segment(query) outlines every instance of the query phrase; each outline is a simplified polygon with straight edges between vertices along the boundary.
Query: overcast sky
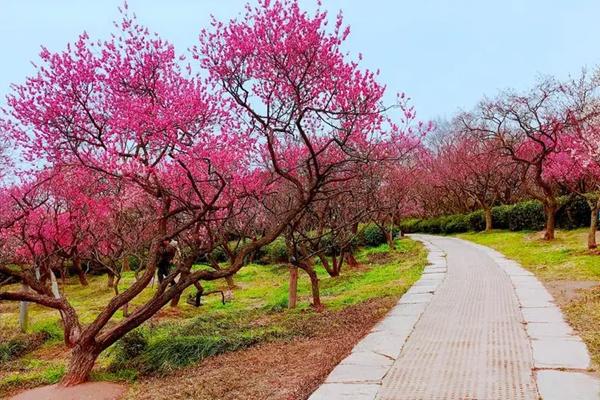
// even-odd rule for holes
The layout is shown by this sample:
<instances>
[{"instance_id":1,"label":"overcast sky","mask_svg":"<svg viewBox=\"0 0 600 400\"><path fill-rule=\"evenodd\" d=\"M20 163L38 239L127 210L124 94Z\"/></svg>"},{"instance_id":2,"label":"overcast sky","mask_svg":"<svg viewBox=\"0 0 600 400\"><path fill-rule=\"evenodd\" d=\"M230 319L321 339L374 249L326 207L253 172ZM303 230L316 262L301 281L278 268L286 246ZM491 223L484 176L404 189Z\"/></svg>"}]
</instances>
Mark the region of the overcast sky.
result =
<instances>
[{"instance_id":1,"label":"overcast sky","mask_svg":"<svg viewBox=\"0 0 600 400\"><path fill-rule=\"evenodd\" d=\"M323 0L323 6L333 15L343 8L345 22L352 27L346 48L352 53L363 52L363 66L381 70L381 79L388 87L390 102L395 92L405 92L412 98L421 119L451 116L457 109L470 109L484 94L491 95L506 87L527 88L538 75L552 74L561 78L577 73L583 67L593 68L600 63L600 1L596 0L412 0L374 0L362 1ZM0 104L3 104L11 83L22 81L33 69L30 62L38 59L39 46L43 44L53 50L60 50L85 29L94 38L105 38L111 31L121 0L84 1L67 0L0 0ZM207 27L210 13L228 20L241 12L245 0L130 0L129 5L142 23L174 43L180 53L195 43L200 28ZM314 0L301 0L302 5L310 9L316 4Z\"/></svg>"}]
</instances>

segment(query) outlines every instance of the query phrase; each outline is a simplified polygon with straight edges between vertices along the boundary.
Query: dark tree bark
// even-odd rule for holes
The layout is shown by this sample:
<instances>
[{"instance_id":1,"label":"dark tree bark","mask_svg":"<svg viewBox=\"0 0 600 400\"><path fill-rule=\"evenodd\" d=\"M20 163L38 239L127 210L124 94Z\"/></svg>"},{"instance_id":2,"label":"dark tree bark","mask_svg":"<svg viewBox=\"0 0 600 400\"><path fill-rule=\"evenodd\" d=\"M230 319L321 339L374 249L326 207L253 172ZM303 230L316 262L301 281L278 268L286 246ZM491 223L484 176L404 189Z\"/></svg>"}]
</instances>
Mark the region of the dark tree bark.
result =
<instances>
[{"instance_id":1,"label":"dark tree bark","mask_svg":"<svg viewBox=\"0 0 600 400\"><path fill-rule=\"evenodd\" d=\"M89 378L91 372L98 356L102 351L101 347L96 344L84 342L75 347L72 351L66 374L63 377L59 383L63 386L74 386L86 382Z\"/></svg>"},{"instance_id":2,"label":"dark tree bark","mask_svg":"<svg viewBox=\"0 0 600 400\"><path fill-rule=\"evenodd\" d=\"M490 233L493 229L493 222L492 211L490 207L486 207L485 209L484 207L485 227L485 231Z\"/></svg>"},{"instance_id":3,"label":"dark tree bark","mask_svg":"<svg viewBox=\"0 0 600 400\"><path fill-rule=\"evenodd\" d=\"M84 286L88 286L88 282L86 276L86 275L81 265L81 260L78 256L74 256L72 261L73 263L73 267L75 270L78 276L80 283Z\"/></svg>"}]
</instances>

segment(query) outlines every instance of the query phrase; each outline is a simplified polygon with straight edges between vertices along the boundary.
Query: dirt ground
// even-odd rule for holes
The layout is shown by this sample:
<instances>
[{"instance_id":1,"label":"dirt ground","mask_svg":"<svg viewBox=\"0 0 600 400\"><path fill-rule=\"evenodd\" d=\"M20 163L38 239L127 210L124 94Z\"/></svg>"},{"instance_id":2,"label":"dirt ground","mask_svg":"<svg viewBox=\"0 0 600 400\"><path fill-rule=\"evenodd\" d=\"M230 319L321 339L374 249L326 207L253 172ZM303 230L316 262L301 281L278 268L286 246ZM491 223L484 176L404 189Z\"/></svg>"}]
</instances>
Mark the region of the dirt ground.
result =
<instances>
[{"instance_id":1,"label":"dirt ground","mask_svg":"<svg viewBox=\"0 0 600 400\"><path fill-rule=\"evenodd\" d=\"M350 352L353 347L370 329L395 303L395 299L385 298L366 302L338 312L326 311L310 337L286 342L272 342L245 350L233 352L209 358L200 363L164 376L143 379L132 385L123 398L129 400L195 399L200 400L295 400L306 399L324 380L330 371Z\"/></svg>"},{"instance_id":2,"label":"dirt ground","mask_svg":"<svg viewBox=\"0 0 600 400\"><path fill-rule=\"evenodd\" d=\"M545 282L545 286L559 304L565 305L581 297L584 290L593 288L599 285L600 282L594 281L583 281L563 280L558 281L551 281Z\"/></svg>"},{"instance_id":3,"label":"dirt ground","mask_svg":"<svg viewBox=\"0 0 600 400\"><path fill-rule=\"evenodd\" d=\"M56 385L46 386L27 391L13 397L9 400L118 400L122 395L125 388L121 385L113 383L103 382L91 382L73 387L61 387Z\"/></svg>"}]
</instances>

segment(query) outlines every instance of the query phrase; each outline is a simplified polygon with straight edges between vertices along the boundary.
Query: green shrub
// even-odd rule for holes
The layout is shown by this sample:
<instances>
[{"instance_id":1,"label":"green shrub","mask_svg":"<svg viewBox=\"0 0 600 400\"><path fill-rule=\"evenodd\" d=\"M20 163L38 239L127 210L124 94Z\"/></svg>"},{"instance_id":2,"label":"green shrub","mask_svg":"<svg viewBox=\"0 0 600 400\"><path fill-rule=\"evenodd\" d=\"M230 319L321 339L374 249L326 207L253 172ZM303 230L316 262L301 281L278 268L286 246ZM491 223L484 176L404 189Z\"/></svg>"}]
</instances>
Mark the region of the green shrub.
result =
<instances>
[{"instance_id":1,"label":"green shrub","mask_svg":"<svg viewBox=\"0 0 600 400\"><path fill-rule=\"evenodd\" d=\"M461 214L457 214L446 217L445 222L443 229L444 233L456 233L465 232L469 230L469 222L467 216Z\"/></svg>"},{"instance_id":2,"label":"green shrub","mask_svg":"<svg viewBox=\"0 0 600 400\"><path fill-rule=\"evenodd\" d=\"M399 227L404 233L414 233L419 231L419 225L422 219L412 218L411 219L407 219L400 222Z\"/></svg>"},{"instance_id":3,"label":"green shrub","mask_svg":"<svg viewBox=\"0 0 600 400\"><path fill-rule=\"evenodd\" d=\"M466 215L468 222L469 226L469 230L474 231L481 231L485 230L485 218L483 210L477 210Z\"/></svg>"},{"instance_id":4,"label":"green shrub","mask_svg":"<svg viewBox=\"0 0 600 400\"><path fill-rule=\"evenodd\" d=\"M585 198L578 196L573 197L569 196L565 196L559 199L559 203L561 206L557 214L557 226L564 229L572 229L589 226L590 221L590 216L591 210Z\"/></svg>"},{"instance_id":5,"label":"green shrub","mask_svg":"<svg viewBox=\"0 0 600 400\"><path fill-rule=\"evenodd\" d=\"M289 260L289 256L286 244L284 239L280 237L271 243L264 247L264 252L265 256L263 257L262 261L268 263L286 262Z\"/></svg>"},{"instance_id":6,"label":"green shrub","mask_svg":"<svg viewBox=\"0 0 600 400\"><path fill-rule=\"evenodd\" d=\"M27 340L16 338L18 339L12 339L5 343L0 343L0 364L9 361L25 352L28 346Z\"/></svg>"},{"instance_id":7,"label":"green shrub","mask_svg":"<svg viewBox=\"0 0 600 400\"><path fill-rule=\"evenodd\" d=\"M518 203L513 206L509 213L509 229L513 231L530 230L535 230L535 231L543 229L545 225L545 219L544 208L541 202L536 200L527 201Z\"/></svg>"},{"instance_id":8,"label":"green shrub","mask_svg":"<svg viewBox=\"0 0 600 400\"><path fill-rule=\"evenodd\" d=\"M371 223L366 225L362 231L362 236L364 239L363 244L368 247L375 247L381 244L386 243L386 239L385 235L379 227L375 224Z\"/></svg>"},{"instance_id":9,"label":"green shrub","mask_svg":"<svg viewBox=\"0 0 600 400\"><path fill-rule=\"evenodd\" d=\"M503 205L497 206L492 208L492 223L493 229L509 229L510 212L514 206L512 205Z\"/></svg>"},{"instance_id":10,"label":"green shrub","mask_svg":"<svg viewBox=\"0 0 600 400\"><path fill-rule=\"evenodd\" d=\"M134 330L129 333L119 340L116 344L117 350L124 359L131 359L136 357L142 353L146 349L148 345L148 341L146 337L141 330Z\"/></svg>"},{"instance_id":11,"label":"green shrub","mask_svg":"<svg viewBox=\"0 0 600 400\"><path fill-rule=\"evenodd\" d=\"M34 334L22 335L10 339L5 342L0 343L0 364L14 359L34 350L40 346L49 338L48 334L39 332Z\"/></svg>"}]
</instances>

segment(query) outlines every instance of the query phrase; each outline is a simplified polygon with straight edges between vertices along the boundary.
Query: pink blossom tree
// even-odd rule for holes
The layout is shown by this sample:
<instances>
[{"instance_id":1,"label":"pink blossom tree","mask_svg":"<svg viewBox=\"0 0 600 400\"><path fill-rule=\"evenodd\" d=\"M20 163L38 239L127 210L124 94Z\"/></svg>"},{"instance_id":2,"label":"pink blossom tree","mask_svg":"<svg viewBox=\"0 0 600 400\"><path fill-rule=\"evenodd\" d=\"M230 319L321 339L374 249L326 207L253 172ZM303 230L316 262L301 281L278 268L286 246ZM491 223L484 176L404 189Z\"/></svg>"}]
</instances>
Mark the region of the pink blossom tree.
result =
<instances>
[{"instance_id":1,"label":"pink blossom tree","mask_svg":"<svg viewBox=\"0 0 600 400\"><path fill-rule=\"evenodd\" d=\"M486 137L494 139L502 153L521 165L525 172L524 187L528 194L543 203L546 216L545 239L550 240L555 238L556 214L558 210L557 189L553 182L545 178L544 172L550 157L557 152L561 135L576 123L574 116L566 101L565 93L561 85L553 79L540 80L526 95L507 92L493 100L483 100L473 120L464 119L465 126L476 137Z\"/></svg>"},{"instance_id":2,"label":"pink blossom tree","mask_svg":"<svg viewBox=\"0 0 600 400\"><path fill-rule=\"evenodd\" d=\"M19 261L17 270L2 264L2 271L26 282L32 291L0 291L0 300L32 301L60 312L65 330L65 342L73 349L68 371L61 381L65 386L85 382L99 354L132 329L139 326L170 301L176 301L184 289L203 280L221 279L237 272L251 253L271 242L305 215L308 206L328 196L335 186L348 181L358 166L370 162L373 150L382 137L393 140L406 134L390 127L380 104L384 90L373 73L362 69L340 49L349 32L338 15L334 29L327 29L327 16L321 10L312 15L302 11L296 1L263 2L255 8L248 6L244 17L225 24L215 20L211 31L203 31L193 55L210 77L206 83L199 76L184 72L172 45L150 33L125 13L116 34L106 41L92 41L84 32L75 44L56 54L43 48L37 74L16 87L8 99L8 111L0 123L3 129L16 139L30 162L57 170L73 166L91 171L103 182L113 182L128 193L138 193L148 211L138 222L149 223L148 247L142 275L129 288L115 295L89 326L81 325L76 311L64 296L54 294L45 282L37 278L29 260ZM219 244L217 230L247 207L250 200L270 222L255 240L244 242L225 268L192 270L193 261ZM149 286L157 267L162 242L181 237L185 247L175 269L159 284L152 297L117 322L111 318ZM105 236L92 235L89 252L118 259L122 245L112 236L115 226ZM106 190L99 190L91 206L111 217L112 223L118 225L119 205L101 206ZM74 191L90 186L80 176L67 182ZM287 193L285 202L274 208L267 208L281 192Z\"/></svg>"}]
</instances>

